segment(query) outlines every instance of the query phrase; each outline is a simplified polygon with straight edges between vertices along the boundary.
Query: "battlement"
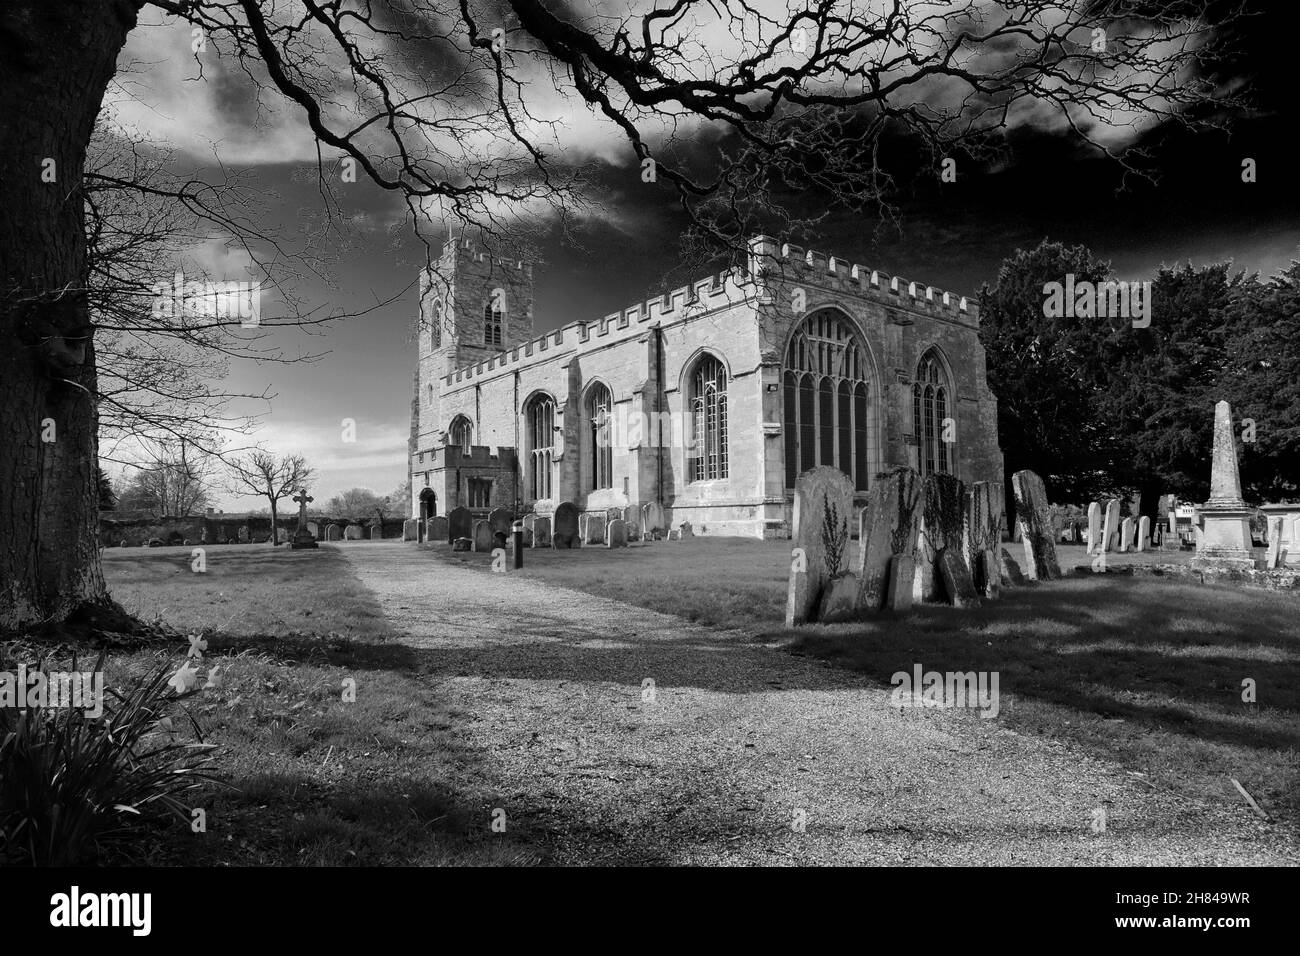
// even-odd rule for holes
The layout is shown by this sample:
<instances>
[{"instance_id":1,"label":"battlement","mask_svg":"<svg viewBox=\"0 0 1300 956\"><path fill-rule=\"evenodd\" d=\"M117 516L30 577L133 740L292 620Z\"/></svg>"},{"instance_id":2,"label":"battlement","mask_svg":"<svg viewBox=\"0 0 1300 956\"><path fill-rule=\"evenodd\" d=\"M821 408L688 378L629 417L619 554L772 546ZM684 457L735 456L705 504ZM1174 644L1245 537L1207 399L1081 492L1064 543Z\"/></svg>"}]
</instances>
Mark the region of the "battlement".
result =
<instances>
[{"instance_id":1,"label":"battlement","mask_svg":"<svg viewBox=\"0 0 1300 956\"><path fill-rule=\"evenodd\" d=\"M505 269L512 269L531 277L532 265L524 260L504 258L492 255L480 249L470 238L456 237L445 242L437 260L450 264L456 262L465 263L469 262L501 267Z\"/></svg>"},{"instance_id":2,"label":"battlement","mask_svg":"<svg viewBox=\"0 0 1300 956\"><path fill-rule=\"evenodd\" d=\"M502 446L497 447L472 445L467 453L460 445L444 445L431 449L417 450L417 454L412 456L412 470L419 471L452 467L461 467L502 468L513 469L517 455L514 448Z\"/></svg>"},{"instance_id":3,"label":"battlement","mask_svg":"<svg viewBox=\"0 0 1300 956\"><path fill-rule=\"evenodd\" d=\"M977 309L963 296L888 274L833 256L787 243L778 244L776 240L766 236L758 236L750 241L750 270L758 277L775 274L788 281L803 281L849 291L874 294L886 300L892 299L909 307L949 314L954 317L977 314Z\"/></svg>"}]
</instances>

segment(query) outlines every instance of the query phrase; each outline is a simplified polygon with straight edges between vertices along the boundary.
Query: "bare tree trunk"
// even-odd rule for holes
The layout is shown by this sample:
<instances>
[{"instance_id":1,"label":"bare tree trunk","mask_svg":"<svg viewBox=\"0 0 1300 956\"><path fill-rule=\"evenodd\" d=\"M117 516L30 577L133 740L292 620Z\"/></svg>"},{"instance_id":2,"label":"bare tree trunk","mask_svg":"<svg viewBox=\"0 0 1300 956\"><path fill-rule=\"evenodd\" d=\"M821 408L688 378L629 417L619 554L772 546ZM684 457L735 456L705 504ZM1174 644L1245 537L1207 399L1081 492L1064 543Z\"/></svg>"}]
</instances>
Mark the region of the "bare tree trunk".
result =
<instances>
[{"instance_id":1,"label":"bare tree trunk","mask_svg":"<svg viewBox=\"0 0 1300 956\"><path fill-rule=\"evenodd\" d=\"M271 543L273 547L278 546L278 516L277 499L270 498L271 524Z\"/></svg>"},{"instance_id":2,"label":"bare tree trunk","mask_svg":"<svg viewBox=\"0 0 1300 956\"><path fill-rule=\"evenodd\" d=\"M94 121L128 31L135 25L137 6L127 0L8 0L0 10L0 188L0 629L17 629L65 619L84 604L109 606L97 545L97 426L94 349L86 298L86 247L81 175Z\"/></svg>"}]
</instances>

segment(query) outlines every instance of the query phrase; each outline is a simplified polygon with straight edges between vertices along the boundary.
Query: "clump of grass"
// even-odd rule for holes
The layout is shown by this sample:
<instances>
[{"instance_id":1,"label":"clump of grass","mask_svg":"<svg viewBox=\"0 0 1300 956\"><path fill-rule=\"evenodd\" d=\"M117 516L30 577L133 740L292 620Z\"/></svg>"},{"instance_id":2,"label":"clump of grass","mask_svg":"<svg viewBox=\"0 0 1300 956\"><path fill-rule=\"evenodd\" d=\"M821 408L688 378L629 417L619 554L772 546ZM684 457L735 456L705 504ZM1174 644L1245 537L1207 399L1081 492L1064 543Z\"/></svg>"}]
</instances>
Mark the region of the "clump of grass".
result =
<instances>
[{"instance_id":1,"label":"clump of grass","mask_svg":"<svg viewBox=\"0 0 1300 956\"><path fill-rule=\"evenodd\" d=\"M174 694L168 682L177 665L165 659L125 689L106 690L102 715L93 716L76 707L0 707L0 863L62 866L93 860L101 843L126 837L149 810L161 809L188 821L190 814L181 797L217 777L212 768L214 745L204 743L197 723L190 719L196 741L179 741L167 730ZM94 671L102 673L105 656L101 654ZM45 672L44 661L35 666Z\"/></svg>"}]
</instances>

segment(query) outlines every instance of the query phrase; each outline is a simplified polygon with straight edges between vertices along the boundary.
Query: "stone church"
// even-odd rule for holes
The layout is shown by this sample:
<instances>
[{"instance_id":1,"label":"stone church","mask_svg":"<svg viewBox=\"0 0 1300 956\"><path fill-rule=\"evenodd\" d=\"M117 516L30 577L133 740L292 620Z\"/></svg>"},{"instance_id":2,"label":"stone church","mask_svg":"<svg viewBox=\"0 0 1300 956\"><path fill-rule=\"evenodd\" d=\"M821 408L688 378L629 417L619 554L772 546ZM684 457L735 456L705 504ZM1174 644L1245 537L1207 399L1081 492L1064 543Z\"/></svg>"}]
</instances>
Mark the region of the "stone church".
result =
<instances>
[{"instance_id":1,"label":"stone church","mask_svg":"<svg viewBox=\"0 0 1300 956\"><path fill-rule=\"evenodd\" d=\"M463 238L450 241L421 283L419 350L409 444L413 517L430 517L463 506L483 515L495 507L544 514L566 499L585 512L660 502L673 528L689 521L696 534L789 537L795 478L817 464L833 465L849 475L864 497L874 475L896 464L1001 484L1003 464L997 438L996 399L988 389L976 307L963 297L763 237L750 240L747 264L598 319L580 320L543 334L533 333L533 274L529 263L494 259Z\"/></svg>"}]
</instances>

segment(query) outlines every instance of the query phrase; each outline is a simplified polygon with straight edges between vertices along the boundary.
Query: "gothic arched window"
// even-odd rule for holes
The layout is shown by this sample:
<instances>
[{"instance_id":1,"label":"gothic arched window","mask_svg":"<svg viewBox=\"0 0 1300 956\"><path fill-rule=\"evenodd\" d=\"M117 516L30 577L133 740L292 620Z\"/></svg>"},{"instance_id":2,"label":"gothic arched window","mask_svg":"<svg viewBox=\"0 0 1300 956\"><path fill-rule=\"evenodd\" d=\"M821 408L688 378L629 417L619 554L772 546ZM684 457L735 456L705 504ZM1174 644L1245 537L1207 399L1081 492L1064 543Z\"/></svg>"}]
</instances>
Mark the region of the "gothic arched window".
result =
<instances>
[{"instance_id":1,"label":"gothic arched window","mask_svg":"<svg viewBox=\"0 0 1300 956\"><path fill-rule=\"evenodd\" d=\"M469 419L462 415L458 415L452 422L448 432L450 445L461 449L463 455L470 455L473 437L473 426Z\"/></svg>"},{"instance_id":2,"label":"gothic arched window","mask_svg":"<svg viewBox=\"0 0 1300 956\"><path fill-rule=\"evenodd\" d=\"M953 473L955 424L949 412L951 389L946 372L935 351L931 349L925 353L918 366L913 388L914 433L918 443L918 470L921 475L940 473Z\"/></svg>"},{"instance_id":3,"label":"gothic arched window","mask_svg":"<svg viewBox=\"0 0 1300 956\"><path fill-rule=\"evenodd\" d=\"M552 481L554 454L555 401L549 395L537 395L526 405L526 439L528 443L529 481L532 500L549 499L552 495Z\"/></svg>"},{"instance_id":4,"label":"gothic arched window","mask_svg":"<svg viewBox=\"0 0 1300 956\"><path fill-rule=\"evenodd\" d=\"M591 431L590 442L590 490L613 488L612 463L612 397L608 387L598 383L590 390L587 401L587 416Z\"/></svg>"},{"instance_id":5,"label":"gothic arched window","mask_svg":"<svg viewBox=\"0 0 1300 956\"><path fill-rule=\"evenodd\" d=\"M504 311L502 302L500 297L494 295L484 306L484 345L490 347L502 347L504 342Z\"/></svg>"},{"instance_id":6,"label":"gothic arched window","mask_svg":"<svg viewBox=\"0 0 1300 956\"><path fill-rule=\"evenodd\" d=\"M697 362L691 381L690 399L693 418L693 432L694 444L689 473L694 482L728 477L727 424L727 379L725 367L715 356L706 353Z\"/></svg>"},{"instance_id":7,"label":"gothic arched window","mask_svg":"<svg viewBox=\"0 0 1300 956\"><path fill-rule=\"evenodd\" d=\"M863 343L847 318L834 310L821 310L806 317L790 341L785 358L783 430L784 434L787 488L793 488L799 475L820 464L835 467L849 475L858 491L867 490L876 447L876 428L870 400L870 363Z\"/></svg>"},{"instance_id":8,"label":"gothic arched window","mask_svg":"<svg viewBox=\"0 0 1300 956\"><path fill-rule=\"evenodd\" d=\"M439 348L441 344L441 336L443 317L443 303L439 300L435 300L432 309L432 315L430 331L430 349Z\"/></svg>"}]
</instances>

